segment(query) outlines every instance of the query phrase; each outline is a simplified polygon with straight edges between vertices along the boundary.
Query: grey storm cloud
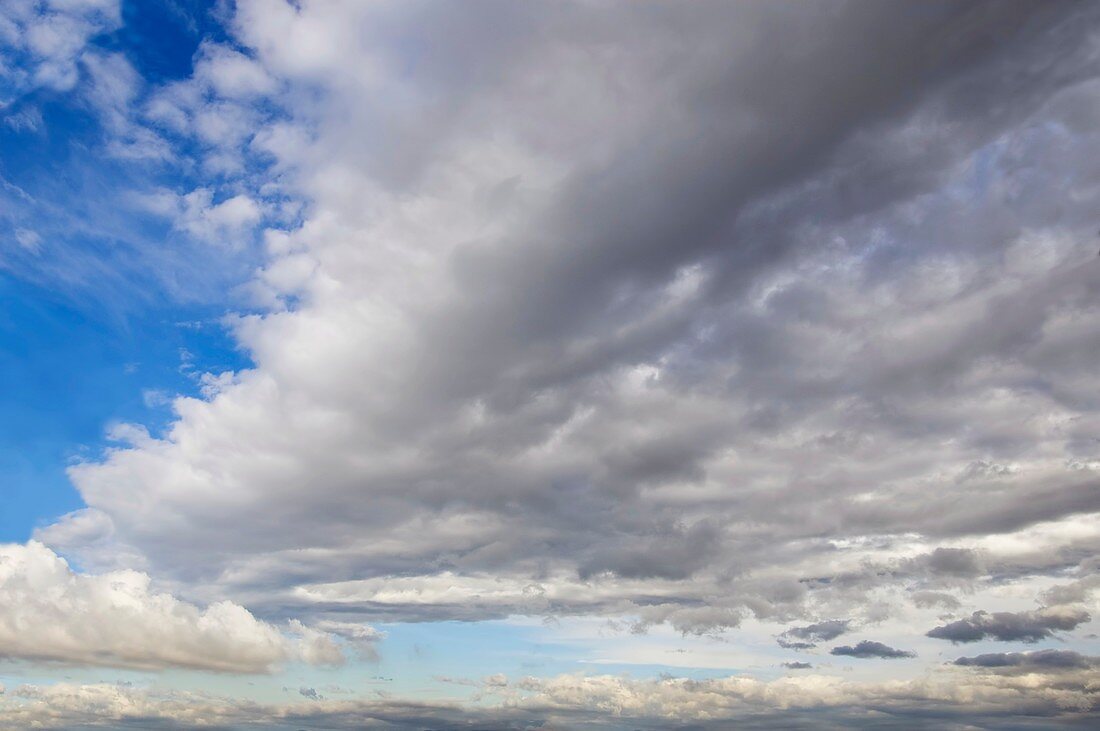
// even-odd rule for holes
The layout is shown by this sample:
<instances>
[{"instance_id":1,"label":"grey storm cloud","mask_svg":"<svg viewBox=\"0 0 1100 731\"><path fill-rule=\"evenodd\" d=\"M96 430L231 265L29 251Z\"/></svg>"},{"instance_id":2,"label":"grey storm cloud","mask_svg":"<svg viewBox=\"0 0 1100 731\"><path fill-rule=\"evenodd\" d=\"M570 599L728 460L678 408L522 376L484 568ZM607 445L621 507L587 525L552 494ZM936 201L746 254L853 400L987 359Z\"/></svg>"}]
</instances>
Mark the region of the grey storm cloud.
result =
<instances>
[{"instance_id":1,"label":"grey storm cloud","mask_svg":"<svg viewBox=\"0 0 1100 731\"><path fill-rule=\"evenodd\" d=\"M230 152L274 173L280 193L302 204L293 224L264 232L264 260L244 287L256 308L225 320L251 366L202 378L202 397L176 399L174 421L161 433L120 426L117 447L69 470L87 507L37 531L37 539L86 566L112 571L131 558L197 602L233 598L265 621L298 617L312 624L593 614L625 617L640 631L661 622L694 636L759 618L787 626L827 615L879 620L893 610L864 602L869 591L912 592L911 607L952 606L938 588L1071 570L1097 548L1084 533L1051 531L1035 556L997 556L981 540L1100 511L1094 436L1098 430L1095 211L1100 210L1095 5L1064 2L927 2L899 9L876 2L702 2L670 7L651 3L275 4L236 2L232 37L272 82L271 117L255 117L254 134ZM839 626L822 623L780 637L794 649L834 639ZM202 78L172 103L205 98Z\"/></svg>"},{"instance_id":2,"label":"grey storm cloud","mask_svg":"<svg viewBox=\"0 0 1100 731\"><path fill-rule=\"evenodd\" d=\"M970 617L937 627L926 633L928 637L947 640L957 643L966 643L989 639L1008 642L1012 641L1035 642L1052 636L1055 631L1070 631L1090 619L1089 613L1082 609L1070 607L1053 607L1040 610L1013 613L976 611Z\"/></svg>"},{"instance_id":3,"label":"grey storm cloud","mask_svg":"<svg viewBox=\"0 0 1100 731\"><path fill-rule=\"evenodd\" d=\"M830 650L830 655L863 658L877 658L888 659L911 658L916 657L916 653L891 647L881 642L875 641L863 640L852 646L837 646Z\"/></svg>"}]
</instances>

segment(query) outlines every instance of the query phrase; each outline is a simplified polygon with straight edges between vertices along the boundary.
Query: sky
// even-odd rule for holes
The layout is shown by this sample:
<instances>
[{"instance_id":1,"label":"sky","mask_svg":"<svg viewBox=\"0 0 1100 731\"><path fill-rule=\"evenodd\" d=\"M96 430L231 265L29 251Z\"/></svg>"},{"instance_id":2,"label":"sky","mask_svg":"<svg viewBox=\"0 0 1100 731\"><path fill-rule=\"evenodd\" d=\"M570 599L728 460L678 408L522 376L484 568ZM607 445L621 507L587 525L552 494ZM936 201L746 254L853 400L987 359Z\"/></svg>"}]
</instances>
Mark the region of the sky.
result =
<instances>
[{"instance_id":1,"label":"sky","mask_svg":"<svg viewBox=\"0 0 1100 731\"><path fill-rule=\"evenodd\" d=\"M1100 97L1100 5L1078 2L644 1L6 0L0 17L0 729L402 729L532 731L675 729L1093 729L1100 721Z\"/></svg>"}]
</instances>

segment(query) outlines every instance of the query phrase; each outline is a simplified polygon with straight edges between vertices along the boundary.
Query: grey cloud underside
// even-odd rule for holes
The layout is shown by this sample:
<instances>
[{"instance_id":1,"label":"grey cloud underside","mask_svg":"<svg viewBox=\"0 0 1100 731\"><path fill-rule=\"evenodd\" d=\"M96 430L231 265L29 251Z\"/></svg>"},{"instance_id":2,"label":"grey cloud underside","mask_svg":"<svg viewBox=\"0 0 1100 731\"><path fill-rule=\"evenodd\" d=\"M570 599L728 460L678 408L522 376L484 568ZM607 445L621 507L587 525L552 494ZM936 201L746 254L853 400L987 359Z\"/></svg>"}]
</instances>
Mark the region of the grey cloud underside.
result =
<instances>
[{"instance_id":1,"label":"grey cloud underside","mask_svg":"<svg viewBox=\"0 0 1100 731\"><path fill-rule=\"evenodd\" d=\"M1097 7L1070 3L923 3L905 8L859 2L658 5L480 4L461 13L428 5L355 10L362 17L326 19L324 6L304 5L323 33L361 27L362 40L339 39L340 63L303 71L256 14L236 32L272 72L288 77L290 119L308 131L300 149L272 147L283 186L310 203L303 226L256 280L297 304L238 321L236 333L257 363L207 401L186 400L170 433L73 469L74 482L105 528L90 539L60 523L38 537L70 554L120 544L197 599L229 594L264 616L477 620L511 614L622 613L696 632L735 624L748 613L794 622L849 613L815 611L813 601L853 605L868 587L888 585L923 602L950 604L952 589L989 576L1066 572L1097 551L1096 539L1076 532L1034 556L1001 557L938 543L973 540L1100 510L1095 369L1097 296ZM313 275L284 292L273 273L295 254L310 258ZM402 106L390 108L365 69L399 70ZM387 37L411 38L428 52L413 66ZM903 561L904 535L925 544Z\"/></svg>"}]
</instances>

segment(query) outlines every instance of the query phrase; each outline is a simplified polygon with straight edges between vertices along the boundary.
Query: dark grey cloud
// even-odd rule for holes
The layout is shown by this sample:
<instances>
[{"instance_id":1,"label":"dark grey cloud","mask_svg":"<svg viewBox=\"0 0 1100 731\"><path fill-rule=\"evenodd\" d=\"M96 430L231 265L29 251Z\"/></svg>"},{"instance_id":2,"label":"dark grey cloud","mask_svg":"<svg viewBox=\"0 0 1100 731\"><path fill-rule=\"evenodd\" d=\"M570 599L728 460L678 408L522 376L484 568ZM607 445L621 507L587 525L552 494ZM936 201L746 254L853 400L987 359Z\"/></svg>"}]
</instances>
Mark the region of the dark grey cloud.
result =
<instances>
[{"instance_id":1,"label":"dark grey cloud","mask_svg":"<svg viewBox=\"0 0 1100 731\"><path fill-rule=\"evenodd\" d=\"M785 662L781 665L788 669L795 670L810 669L813 667L811 663L798 661L788 661L790 662Z\"/></svg>"},{"instance_id":2,"label":"dark grey cloud","mask_svg":"<svg viewBox=\"0 0 1100 731\"><path fill-rule=\"evenodd\" d=\"M970 617L937 627L926 633L928 637L947 640L957 643L977 642L986 638L1001 641L1012 641L1035 642L1052 636L1055 631L1069 631L1090 619L1089 613L1082 609L1069 607L1053 607L1045 609L1015 613L976 611Z\"/></svg>"},{"instance_id":3,"label":"dark grey cloud","mask_svg":"<svg viewBox=\"0 0 1100 731\"><path fill-rule=\"evenodd\" d=\"M1051 649L1031 652L989 653L971 657L961 657L954 661L954 665L984 668L1018 670L1022 672L1068 670L1094 667L1100 664L1100 658L1083 655L1071 650L1055 650Z\"/></svg>"},{"instance_id":4,"label":"dark grey cloud","mask_svg":"<svg viewBox=\"0 0 1100 731\"><path fill-rule=\"evenodd\" d=\"M817 623L788 629L777 639L778 644L783 647L791 649L807 649L815 647L817 643L831 640L848 631L851 620L828 620Z\"/></svg>"},{"instance_id":5,"label":"dark grey cloud","mask_svg":"<svg viewBox=\"0 0 1100 731\"><path fill-rule=\"evenodd\" d=\"M880 658L887 659L910 658L916 657L916 653L894 648L877 641L862 640L853 646L836 646L829 651L831 655L861 658Z\"/></svg>"}]
</instances>

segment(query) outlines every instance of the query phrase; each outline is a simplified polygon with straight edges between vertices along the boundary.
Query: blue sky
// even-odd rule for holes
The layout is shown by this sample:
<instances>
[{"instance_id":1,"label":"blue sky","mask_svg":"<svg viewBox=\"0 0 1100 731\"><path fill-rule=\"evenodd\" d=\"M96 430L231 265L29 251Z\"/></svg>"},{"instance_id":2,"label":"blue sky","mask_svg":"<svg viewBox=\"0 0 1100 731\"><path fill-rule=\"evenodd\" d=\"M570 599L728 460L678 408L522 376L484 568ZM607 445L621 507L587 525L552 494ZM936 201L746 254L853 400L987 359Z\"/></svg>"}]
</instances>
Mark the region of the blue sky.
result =
<instances>
[{"instance_id":1,"label":"blue sky","mask_svg":"<svg viewBox=\"0 0 1100 731\"><path fill-rule=\"evenodd\" d=\"M8 0L0 15L0 728L379 728L591 729L867 727L937 723L989 729L1022 719L1089 728L1100 711L1100 415L1097 208L1100 203L1100 9L1082 4L819 2L358 2L354 0Z\"/></svg>"},{"instance_id":2,"label":"blue sky","mask_svg":"<svg viewBox=\"0 0 1100 731\"><path fill-rule=\"evenodd\" d=\"M8 123L0 127L0 173L3 179L4 266L0 271L0 375L8 386L0 395L0 474L6 499L0 513L0 539L26 541L33 529L83 505L64 473L70 463L95 456L106 446L107 424L122 421L143 423L155 430L170 419L168 395L197 392L197 373L235 369L247 362L218 323L232 297L223 285L233 281L173 268L174 259L200 253L173 236L165 222L119 215L118 197L154 185L181 187L190 184L186 172L175 165L128 166L101 153L106 133L84 100L46 88L17 92L8 102L9 109L38 111L43 121L34 130ZM202 38L222 35L210 3L126 3L122 5L123 26L90 38L91 46L123 53L150 85L190 76L192 58ZM16 239L18 230L33 231L40 240L34 252L27 252ZM238 277L248 270L227 262Z\"/></svg>"}]
</instances>

